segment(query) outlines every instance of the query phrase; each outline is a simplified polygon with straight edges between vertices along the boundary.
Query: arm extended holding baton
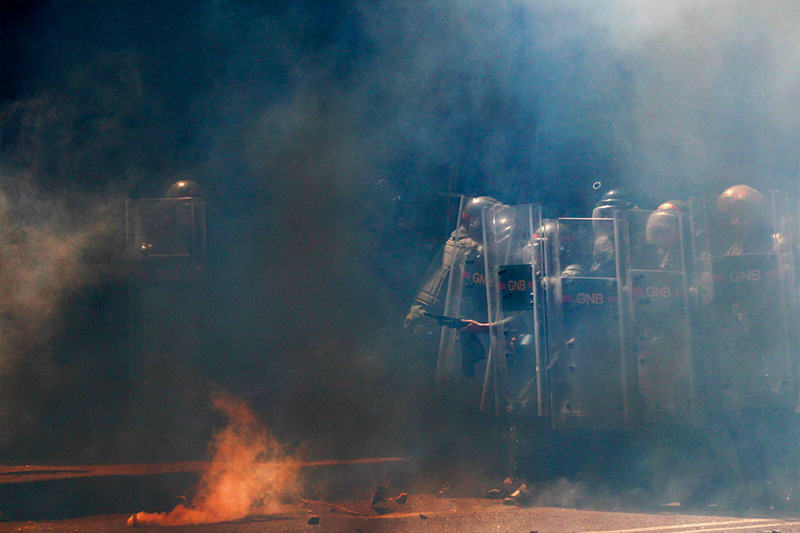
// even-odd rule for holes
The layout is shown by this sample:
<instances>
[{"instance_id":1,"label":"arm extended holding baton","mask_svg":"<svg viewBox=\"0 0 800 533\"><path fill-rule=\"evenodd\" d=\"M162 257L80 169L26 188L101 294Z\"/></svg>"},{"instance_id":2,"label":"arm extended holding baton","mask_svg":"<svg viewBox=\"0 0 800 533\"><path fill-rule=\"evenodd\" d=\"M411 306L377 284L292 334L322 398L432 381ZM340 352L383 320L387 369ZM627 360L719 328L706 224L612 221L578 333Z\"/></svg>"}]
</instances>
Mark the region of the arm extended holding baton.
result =
<instances>
[{"instance_id":1,"label":"arm extended holding baton","mask_svg":"<svg viewBox=\"0 0 800 533\"><path fill-rule=\"evenodd\" d=\"M431 313L427 311L423 311L424 316L434 319L439 325L450 328L465 331L469 333L488 333L492 323L482 323L474 320L435 314Z\"/></svg>"}]
</instances>

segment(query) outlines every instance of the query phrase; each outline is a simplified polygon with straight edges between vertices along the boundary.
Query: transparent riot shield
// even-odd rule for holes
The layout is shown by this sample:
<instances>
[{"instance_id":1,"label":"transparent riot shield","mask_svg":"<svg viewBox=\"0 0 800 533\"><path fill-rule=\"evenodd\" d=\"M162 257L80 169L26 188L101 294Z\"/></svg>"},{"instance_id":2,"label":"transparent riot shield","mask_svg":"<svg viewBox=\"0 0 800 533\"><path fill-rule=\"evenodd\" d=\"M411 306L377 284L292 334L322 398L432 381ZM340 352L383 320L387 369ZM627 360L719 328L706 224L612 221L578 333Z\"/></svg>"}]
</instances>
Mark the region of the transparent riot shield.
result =
<instances>
[{"instance_id":1,"label":"transparent riot shield","mask_svg":"<svg viewBox=\"0 0 800 533\"><path fill-rule=\"evenodd\" d=\"M444 317L471 319L481 322L488 321L488 312L482 228L478 224L478 232L472 231L463 224L463 212L471 198L462 196L458 214L459 223L445 245L443 264L448 270L446 292L443 313ZM478 406L484 379L489 341L486 335L468 332L447 324L442 324L437 362L436 381L438 391L460 401Z\"/></svg>"},{"instance_id":2,"label":"transparent riot shield","mask_svg":"<svg viewBox=\"0 0 800 533\"><path fill-rule=\"evenodd\" d=\"M159 198L130 200L126 201L126 245L129 256L137 260L178 261L188 261L198 265L205 263L206 249L206 201L199 197L181 197L179 198Z\"/></svg>"},{"instance_id":3,"label":"transparent riot shield","mask_svg":"<svg viewBox=\"0 0 800 533\"><path fill-rule=\"evenodd\" d=\"M534 288L541 278L541 264L536 264L534 249L538 244L535 231L541 224L541 209L537 204L493 207L484 214L485 256L490 346L481 400L481 409L488 410L493 407L495 412L512 412L530 414L546 414L546 390L542 364L540 314L542 310L537 305Z\"/></svg>"},{"instance_id":4,"label":"transparent riot shield","mask_svg":"<svg viewBox=\"0 0 800 533\"><path fill-rule=\"evenodd\" d=\"M710 410L732 411L797 407L797 357L795 340L797 309L794 263L794 239L787 201L783 195L772 195L748 212L726 211L718 204L718 196L692 199L691 204L696 269L702 316L699 325L703 354L703 375L706 401Z\"/></svg>"},{"instance_id":5,"label":"transparent riot shield","mask_svg":"<svg viewBox=\"0 0 800 533\"><path fill-rule=\"evenodd\" d=\"M553 425L557 428L574 428L617 429L625 427L630 417L629 390L634 384L630 376L631 368L625 343L625 306L619 303L624 298L621 276L626 267L627 230L622 219L559 218L553 232L547 271L547 309L550 403Z\"/></svg>"},{"instance_id":6,"label":"transparent riot shield","mask_svg":"<svg viewBox=\"0 0 800 533\"><path fill-rule=\"evenodd\" d=\"M691 260L687 222L683 215L673 211L651 211L633 210L617 213L627 221L630 239L630 260L625 282L630 294L631 345L635 361L639 398L637 419L644 422L670 424L693 425L697 423L696 411L692 333L690 312L688 264Z\"/></svg>"}]
</instances>

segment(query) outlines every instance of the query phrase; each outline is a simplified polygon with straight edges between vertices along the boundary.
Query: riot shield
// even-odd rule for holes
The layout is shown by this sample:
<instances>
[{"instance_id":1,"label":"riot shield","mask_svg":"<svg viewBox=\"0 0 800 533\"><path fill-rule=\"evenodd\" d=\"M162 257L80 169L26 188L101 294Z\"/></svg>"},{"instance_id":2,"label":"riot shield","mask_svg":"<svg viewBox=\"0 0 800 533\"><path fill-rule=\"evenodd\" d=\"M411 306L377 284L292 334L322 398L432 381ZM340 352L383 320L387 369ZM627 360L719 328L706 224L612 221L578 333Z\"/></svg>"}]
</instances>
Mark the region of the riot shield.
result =
<instances>
[{"instance_id":1,"label":"riot shield","mask_svg":"<svg viewBox=\"0 0 800 533\"><path fill-rule=\"evenodd\" d=\"M463 212L470 198L462 196L458 214L459 223L445 245L443 264L448 270L446 291L443 313L446 317L471 319L486 323L488 318L484 250L481 236L471 235L461 222ZM485 336L442 325L437 361L436 382L438 391L462 402L478 405L485 374L488 341Z\"/></svg>"},{"instance_id":2,"label":"riot shield","mask_svg":"<svg viewBox=\"0 0 800 533\"><path fill-rule=\"evenodd\" d=\"M553 425L557 428L619 429L625 427L629 414L630 363L627 359L624 330L625 306L619 304L624 295L620 275L625 267L627 236L624 220L610 219L573 219L561 218L555 227L547 271L547 309L550 403Z\"/></svg>"},{"instance_id":3,"label":"riot shield","mask_svg":"<svg viewBox=\"0 0 800 533\"><path fill-rule=\"evenodd\" d=\"M198 265L204 263L206 252L206 201L198 197L183 197L179 198L163 198L126 200L126 245L129 256L137 260L154 259L160 261L189 261Z\"/></svg>"},{"instance_id":4,"label":"riot shield","mask_svg":"<svg viewBox=\"0 0 800 533\"><path fill-rule=\"evenodd\" d=\"M541 309L537 306L534 288L541 277L541 265L536 263L534 249L537 245L535 231L541 224L540 206L531 204L511 206L497 206L484 213L485 262L490 332L490 346L481 400L481 408L488 411L493 405L495 413L508 412L546 414L546 390L544 376L538 370L543 368L542 361L540 318Z\"/></svg>"},{"instance_id":5,"label":"riot shield","mask_svg":"<svg viewBox=\"0 0 800 533\"><path fill-rule=\"evenodd\" d=\"M691 202L697 283L700 292L702 318L699 325L704 356L703 369L706 402L709 410L726 412L759 409L795 408L797 404L797 357L795 340L797 309L794 264L794 241L786 197L774 195L764 202L763 208L744 217L721 210L717 197L694 198Z\"/></svg>"},{"instance_id":6,"label":"riot shield","mask_svg":"<svg viewBox=\"0 0 800 533\"><path fill-rule=\"evenodd\" d=\"M635 362L639 397L637 418L643 422L696 425L693 352L687 263L692 259L688 249L689 235L685 217L675 212L633 210L617 213L627 220L630 239L630 260L625 282L630 289L630 307L631 341Z\"/></svg>"}]
</instances>

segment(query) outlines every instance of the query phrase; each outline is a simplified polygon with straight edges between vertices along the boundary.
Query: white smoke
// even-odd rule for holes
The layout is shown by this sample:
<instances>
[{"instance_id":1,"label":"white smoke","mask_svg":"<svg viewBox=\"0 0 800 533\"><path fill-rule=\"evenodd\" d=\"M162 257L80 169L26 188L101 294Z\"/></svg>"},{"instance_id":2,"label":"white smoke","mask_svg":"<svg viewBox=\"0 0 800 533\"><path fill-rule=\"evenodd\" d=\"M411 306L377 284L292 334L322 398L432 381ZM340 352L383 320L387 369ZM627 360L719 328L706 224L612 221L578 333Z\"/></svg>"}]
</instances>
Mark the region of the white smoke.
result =
<instances>
[{"instance_id":1,"label":"white smoke","mask_svg":"<svg viewBox=\"0 0 800 533\"><path fill-rule=\"evenodd\" d=\"M796 30L800 17L800 7L796 2L781 1L707 1L697 2L614 1L598 15L608 28L610 41L631 73L634 88L629 103L619 110L620 142L629 177L660 182L675 179L692 194L711 194L728 185L742 182L765 188L785 187L793 181L800 159L794 140L800 130L800 79L792 67L800 57L800 42Z\"/></svg>"}]
</instances>

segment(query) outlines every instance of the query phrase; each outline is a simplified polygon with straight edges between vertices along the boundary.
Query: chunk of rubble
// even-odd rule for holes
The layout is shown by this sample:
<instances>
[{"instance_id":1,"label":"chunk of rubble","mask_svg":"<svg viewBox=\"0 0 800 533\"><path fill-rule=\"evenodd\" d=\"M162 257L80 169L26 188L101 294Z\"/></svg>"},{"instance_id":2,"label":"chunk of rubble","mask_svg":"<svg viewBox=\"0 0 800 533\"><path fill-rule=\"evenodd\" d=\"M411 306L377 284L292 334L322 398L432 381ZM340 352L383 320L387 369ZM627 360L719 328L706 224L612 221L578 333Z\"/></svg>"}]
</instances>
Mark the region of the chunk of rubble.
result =
<instances>
[{"instance_id":1,"label":"chunk of rubble","mask_svg":"<svg viewBox=\"0 0 800 533\"><path fill-rule=\"evenodd\" d=\"M517 505L524 506L530 505L532 501L532 495L524 483L511 493L510 497Z\"/></svg>"},{"instance_id":2,"label":"chunk of rubble","mask_svg":"<svg viewBox=\"0 0 800 533\"><path fill-rule=\"evenodd\" d=\"M385 487L381 486L377 486L374 490L371 496L370 507L375 508L376 505L387 502L388 491Z\"/></svg>"},{"instance_id":3,"label":"chunk of rubble","mask_svg":"<svg viewBox=\"0 0 800 533\"><path fill-rule=\"evenodd\" d=\"M408 494L404 492L397 496L395 500L398 504L405 505L407 502L408 498Z\"/></svg>"},{"instance_id":4,"label":"chunk of rubble","mask_svg":"<svg viewBox=\"0 0 800 533\"><path fill-rule=\"evenodd\" d=\"M310 516L307 522L310 525L318 525L320 522L320 517L317 515L314 515Z\"/></svg>"},{"instance_id":5,"label":"chunk of rubble","mask_svg":"<svg viewBox=\"0 0 800 533\"><path fill-rule=\"evenodd\" d=\"M522 483L519 479L508 477L502 481L502 483L487 491L486 498L503 500L509 497ZM505 502L508 506L512 503Z\"/></svg>"}]
</instances>

